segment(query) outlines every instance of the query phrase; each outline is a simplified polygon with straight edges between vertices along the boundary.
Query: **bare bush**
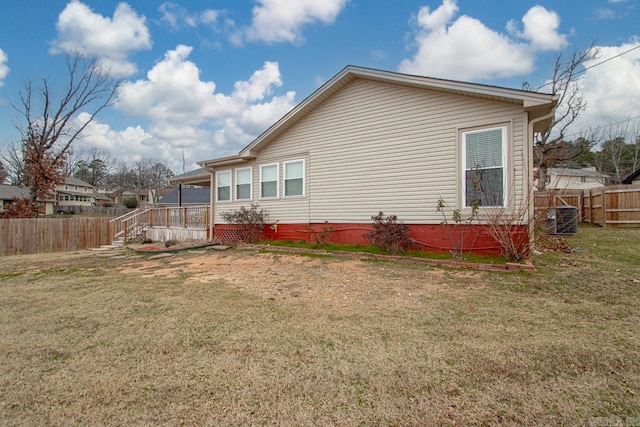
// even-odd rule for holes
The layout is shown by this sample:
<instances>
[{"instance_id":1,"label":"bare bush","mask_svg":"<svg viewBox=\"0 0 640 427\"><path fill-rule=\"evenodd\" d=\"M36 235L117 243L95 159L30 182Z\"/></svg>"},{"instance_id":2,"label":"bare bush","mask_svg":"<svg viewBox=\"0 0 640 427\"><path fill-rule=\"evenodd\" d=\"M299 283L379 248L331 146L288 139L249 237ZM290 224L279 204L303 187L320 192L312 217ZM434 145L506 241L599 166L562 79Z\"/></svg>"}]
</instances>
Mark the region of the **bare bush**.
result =
<instances>
[{"instance_id":1,"label":"bare bush","mask_svg":"<svg viewBox=\"0 0 640 427\"><path fill-rule=\"evenodd\" d=\"M407 225L399 222L396 215L391 215L385 216L382 211L378 214L371 217L373 230L367 233L363 234L363 237L370 239L371 243L388 253L392 253L405 252L409 247L413 246L414 242L410 235L410 231Z\"/></svg>"},{"instance_id":2,"label":"bare bush","mask_svg":"<svg viewBox=\"0 0 640 427\"><path fill-rule=\"evenodd\" d=\"M228 223L237 225L240 233L239 240L246 242L254 242L259 240L263 230L264 225L268 218L268 211L262 208L256 203L252 203L249 208L242 206L238 210L223 212L221 215L224 221Z\"/></svg>"},{"instance_id":3,"label":"bare bush","mask_svg":"<svg viewBox=\"0 0 640 427\"><path fill-rule=\"evenodd\" d=\"M447 207L443 198L438 200L436 211L442 214L443 220L441 224L445 229L451 242L452 247L450 252L455 260L462 260L465 249L465 239L471 233L473 221L477 221L479 205L477 199L472 202L471 211L467 217L463 218L462 214L460 209L455 209L450 213L452 224L450 224L447 214ZM468 250L471 251L473 243Z\"/></svg>"}]
</instances>

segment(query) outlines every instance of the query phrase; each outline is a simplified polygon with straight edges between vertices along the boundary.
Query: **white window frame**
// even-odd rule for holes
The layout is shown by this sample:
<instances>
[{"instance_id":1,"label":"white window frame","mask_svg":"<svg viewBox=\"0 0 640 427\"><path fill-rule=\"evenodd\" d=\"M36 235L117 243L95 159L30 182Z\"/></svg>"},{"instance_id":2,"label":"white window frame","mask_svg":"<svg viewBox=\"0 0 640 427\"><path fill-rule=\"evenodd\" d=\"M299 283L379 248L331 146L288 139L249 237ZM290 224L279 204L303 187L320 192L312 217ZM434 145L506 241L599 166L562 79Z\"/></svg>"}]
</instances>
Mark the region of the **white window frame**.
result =
<instances>
[{"instance_id":1,"label":"white window frame","mask_svg":"<svg viewBox=\"0 0 640 427\"><path fill-rule=\"evenodd\" d=\"M279 188L279 163L271 163L269 164L260 165L259 176L259 195L260 199L276 199L280 197ZM263 177L263 168L268 167L272 167L275 166L276 170L276 196L264 196L262 191ZM271 180L267 182L272 182Z\"/></svg>"},{"instance_id":2,"label":"white window frame","mask_svg":"<svg viewBox=\"0 0 640 427\"><path fill-rule=\"evenodd\" d=\"M225 171L220 171L216 172L216 202L219 203L230 203L232 200L232 188L233 186L231 170L223 170ZM218 178L222 175L226 175L224 174L228 174L229 178L229 198L224 200L220 200L219 197L220 179Z\"/></svg>"},{"instance_id":3,"label":"white window frame","mask_svg":"<svg viewBox=\"0 0 640 427\"><path fill-rule=\"evenodd\" d=\"M283 195L285 198L296 197L304 197L306 194L306 164L305 159L296 159L298 160L283 161ZM287 170L287 165L293 163L297 163L302 161L302 194L291 195L287 195L286 192Z\"/></svg>"},{"instance_id":4,"label":"white window frame","mask_svg":"<svg viewBox=\"0 0 640 427\"><path fill-rule=\"evenodd\" d=\"M233 186L235 191L234 192L235 200L240 201L249 200L249 201L253 199L253 188L252 184L253 178L253 167L245 167L243 168L238 168L234 169L234 177L235 181ZM249 198L238 198L238 187L239 183L238 180L238 176L239 172L245 171L249 171Z\"/></svg>"},{"instance_id":5,"label":"white window frame","mask_svg":"<svg viewBox=\"0 0 640 427\"><path fill-rule=\"evenodd\" d=\"M479 208L502 207L506 207L508 203L507 197L508 179L507 154L508 144L508 125L501 125L462 131L461 134L461 171L462 193L462 206L465 208L471 208L471 206L467 205L466 196L467 190L466 186L467 158L467 148L466 143L467 135L482 133L497 130L501 130L501 138L502 186L502 205L480 205Z\"/></svg>"}]
</instances>

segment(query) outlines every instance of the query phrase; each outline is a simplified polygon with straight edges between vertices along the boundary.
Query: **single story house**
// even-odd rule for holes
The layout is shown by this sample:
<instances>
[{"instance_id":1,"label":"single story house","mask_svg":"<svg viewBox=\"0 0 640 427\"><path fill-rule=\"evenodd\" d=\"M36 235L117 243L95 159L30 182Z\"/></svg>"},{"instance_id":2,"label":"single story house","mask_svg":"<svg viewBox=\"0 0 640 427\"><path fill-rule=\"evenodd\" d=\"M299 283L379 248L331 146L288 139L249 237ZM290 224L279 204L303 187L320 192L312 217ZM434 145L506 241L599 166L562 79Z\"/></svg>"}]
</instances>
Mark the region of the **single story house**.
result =
<instances>
[{"instance_id":1,"label":"single story house","mask_svg":"<svg viewBox=\"0 0 640 427\"><path fill-rule=\"evenodd\" d=\"M4 212L14 199L29 199L31 194L30 189L18 186L10 185L0 185L0 212ZM54 212L54 200L47 200L41 201L37 201L39 207L40 213L48 215Z\"/></svg>"},{"instance_id":2,"label":"single story house","mask_svg":"<svg viewBox=\"0 0 640 427\"><path fill-rule=\"evenodd\" d=\"M311 239L309 228L330 225L333 229L330 240L339 243L369 243L362 235L371 229L371 217L381 211L388 215L395 215L410 228L412 238L427 250L452 250L452 233L458 233L451 216L454 209L459 209L463 217L471 212L475 200L479 202L481 220L473 225L464 249L485 253L498 253L501 249L486 231L485 219L496 212L516 213L512 229L528 245L533 223L533 135L549 127L557 102L554 95L514 89L411 75L353 66L347 66L235 155L198 162L203 170L183 182L176 176L170 181L211 186L210 220L215 236L223 237L234 228L224 222L221 213L256 203L269 212L269 223L264 229L265 238L289 240ZM442 226L443 216L436 208L441 199L448 210L448 226Z\"/></svg>"},{"instance_id":3,"label":"single story house","mask_svg":"<svg viewBox=\"0 0 640 427\"><path fill-rule=\"evenodd\" d=\"M637 170L633 172L622 181L622 184L625 184L640 185L640 169L637 169Z\"/></svg>"},{"instance_id":4,"label":"single story house","mask_svg":"<svg viewBox=\"0 0 640 427\"><path fill-rule=\"evenodd\" d=\"M6 185L2 184L0 187L0 212L4 212L14 199L29 199L31 193L29 189L23 187L11 185Z\"/></svg>"},{"instance_id":5,"label":"single story house","mask_svg":"<svg viewBox=\"0 0 640 427\"><path fill-rule=\"evenodd\" d=\"M136 199L138 209L139 208L145 208L153 205L162 197L172 191L171 187L161 189L124 189L116 191L111 194L111 199L113 203L123 205L126 199Z\"/></svg>"},{"instance_id":6,"label":"single story house","mask_svg":"<svg viewBox=\"0 0 640 427\"><path fill-rule=\"evenodd\" d=\"M607 183L609 176L598 172L593 168L574 169L570 168L558 168L549 168L547 171L547 182L545 188L549 190L577 189L581 190L604 187Z\"/></svg>"}]
</instances>

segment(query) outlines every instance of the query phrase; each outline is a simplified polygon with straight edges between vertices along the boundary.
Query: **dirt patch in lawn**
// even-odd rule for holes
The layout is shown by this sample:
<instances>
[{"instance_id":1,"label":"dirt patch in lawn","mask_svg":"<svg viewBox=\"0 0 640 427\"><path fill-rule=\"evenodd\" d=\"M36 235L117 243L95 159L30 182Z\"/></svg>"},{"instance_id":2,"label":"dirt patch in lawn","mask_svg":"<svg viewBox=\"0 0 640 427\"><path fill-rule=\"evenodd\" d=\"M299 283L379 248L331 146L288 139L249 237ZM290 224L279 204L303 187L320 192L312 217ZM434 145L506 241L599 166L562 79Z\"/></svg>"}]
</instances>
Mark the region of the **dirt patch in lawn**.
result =
<instances>
[{"instance_id":1,"label":"dirt patch in lawn","mask_svg":"<svg viewBox=\"0 0 640 427\"><path fill-rule=\"evenodd\" d=\"M455 282L457 287L462 283L469 287L482 287L473 279L482 273L463 270L449 270L403 264L394 262L364 261L333 257L315 257L247 251L214 252L206 250L206 253L182 253L177 256L151 260L136 259L129 263L123 259L122 274L141 273L148 277L176 277L188 272L187 283L209 283L220 279L232 284L242 291L256 295L265 300L276 300L288 303L304 302L323 303L333 306L363 306L382 307L399 304L411 306L421 305L434 292Z\"/></svg>"}]
</instances>

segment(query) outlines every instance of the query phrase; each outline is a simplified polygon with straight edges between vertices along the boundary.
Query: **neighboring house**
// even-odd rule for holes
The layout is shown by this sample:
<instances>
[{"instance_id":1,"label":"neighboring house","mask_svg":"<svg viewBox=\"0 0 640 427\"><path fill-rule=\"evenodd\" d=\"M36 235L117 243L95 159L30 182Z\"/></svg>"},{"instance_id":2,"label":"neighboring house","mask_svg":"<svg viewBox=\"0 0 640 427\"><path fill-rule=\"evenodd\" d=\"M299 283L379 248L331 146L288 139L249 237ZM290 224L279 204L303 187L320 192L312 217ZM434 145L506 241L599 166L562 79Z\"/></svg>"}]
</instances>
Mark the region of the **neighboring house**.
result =
<instances>
[{"instance_id":1,"label":"neighboring house","mask_svg":"<svg viewBox=\"0 0 640 427\"><path fill-rule=\"evenodd\" d=\"M0 212L2 212L11 204L14 199L29 199L31 193L29 189L17 186L9 185L0 185Z\"/></svg>"},{"instance_id":2,"label":"neighboring house","mask_svg":"<svg viewBox=\"0 0 640 427\"><path fill-rule=\"evenodd\" d=\"M155 203L157 206L166 207L189 206L195 206L210 205L210 196L211 192L210 188L190 188L186 188L174 189Z\"/></svg>"},{"instance_id":3,"label":"neighboring house","mask_svg":"<svg viewBox=\"0 0 640 427\"><path fill-rule=\"evenodd\" d=\"M11 203L15 199L29 199L31 193L28 188L10 185L0 185L0 212L3 212ZM54 210L53 206L55 202L52 200L47 200L43 201L37 201L41 214L52 214Z\"/></svg>"},{"instance_id":4,"label":"neighboring house","mask_svg":"<svg viewBox=\"0 0 640 427\"><path fill-rule=\"evenodd\" d=\"M158 199L169 193L173 189L169 188L165 188L163 189L130 189L120 190L112 193L111 198L115 204L123 204L124 200L130 198L136 198L138 208L148 207L154 205Z\"/></svg>"},{"instance_id":5,"label":"neighboring house","mask_svg":"<svg viewBox=\"0 0 640 427\"><path fill-rule=\"evenodd\" d=\"M265 237L277 239L310 239L309 227L332 226L331 240L340 243L368 243L363 236L371 227L371 217L381 211L388 215L395 215L410 228L412 237L427 249L450 250L453 244L450 234L460 228L442 226L443 217L435 208L441 198L449 209L460 209L463 216L471 212L472 200L480 196L472 182L478 176L483 186L481 216L503 209L512 212L521 209L524 216L513 229L526 237L533 217L533 173L532 142L534 133L548 128L558 99L553 95L348 66L298 105L236 155L198 162L208 172L188 181L192 184L212 185L211 219L216 237L228 227L220 213L256 203L268 211L270 225L265 226ZM478 234L465 244L467 249L496 253L500 248L487 234L484 225L471 226ZM182 182L174 177L169 181Z\"/></svg>"},{"instance_id":6,"label":"neighboring house","mask_svg":"<svg viewBox=\"0 0 640 427\"><path fill-rule=\"evenodd\" d=\"M96 191L95 193L94 191L94 197L96 205L101 206L110 205L111 203L111 198L104 194Z\"/></svg>"},{"instance_id":7,"label":"neighboring house","mask_svg":"<svg viewBox=\"0 0 640 427\"><path fill-rule=\"evenodd\" d=\"M622 181L622 184L634 184L632 185L640 184L640 169L638 169L632 173L628 176Z\"/></svg>"},{"instance_id":8,"label":"neighboring house","mask_svg":"<svg viewBox=\"0 0 640 427\"><path fill-rule=\"evenodd\" d=\"M576 169L566 168L549 168L547 171L547 183L545 187L546 190L581 189L580 190L603 187L607 184L608 176L598 172L593 168Z\"/></svg>"},{"instance_id":9,"label":"neighboring house","mask_svg":"<svg viewBox=\"0 0 640 427\"><path fill-rule=\"evenodd\" d=\"M55 195L56 205L61 207L70 206L95 206L96 202L94 192L94 186L80 179L72 177L67 177L61 184L56 185Z\"/></svg>"}]
</instances>

